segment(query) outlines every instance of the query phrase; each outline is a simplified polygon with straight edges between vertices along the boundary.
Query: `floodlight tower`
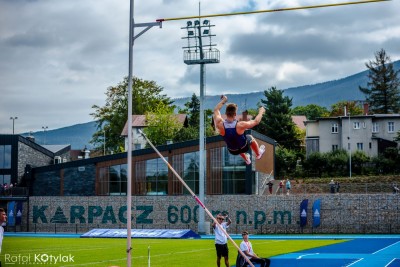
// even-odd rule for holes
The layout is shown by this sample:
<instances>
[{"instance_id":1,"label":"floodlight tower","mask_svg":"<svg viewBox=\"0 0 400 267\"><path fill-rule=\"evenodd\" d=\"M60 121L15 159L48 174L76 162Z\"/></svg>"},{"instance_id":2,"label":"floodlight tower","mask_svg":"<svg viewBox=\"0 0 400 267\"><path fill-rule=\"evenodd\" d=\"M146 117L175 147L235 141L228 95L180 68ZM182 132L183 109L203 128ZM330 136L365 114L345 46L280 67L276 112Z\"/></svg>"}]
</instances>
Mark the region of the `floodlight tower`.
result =
<instances>
[{"instance_id":1,"label":"floodlight tower","mask_svg":"<svg viewBox=\"0 0 400 267\"><path fill-rule=\"evenodd\" d=\"M181 38L183 39L187 39L187 46L183 47L184 51L184 63L188 65L200 64L200 122L199 145L199 198L204 204L205 186L205 140L204 93L205 64L216 63L220 63L220 53L218 49L214 48L217 45L212 43L212 37L216 35L211 34L211 27L216 26L210 24L210 20L206 19L202 21L199 20L187 21L186 26L181 28L186 30L187 35ZM205 214L203 209L199 209L199 216L198 231L201 235L206 233ZM203 38L208 39L208 42L204 42Z\"/></svg>"}]
</instances>

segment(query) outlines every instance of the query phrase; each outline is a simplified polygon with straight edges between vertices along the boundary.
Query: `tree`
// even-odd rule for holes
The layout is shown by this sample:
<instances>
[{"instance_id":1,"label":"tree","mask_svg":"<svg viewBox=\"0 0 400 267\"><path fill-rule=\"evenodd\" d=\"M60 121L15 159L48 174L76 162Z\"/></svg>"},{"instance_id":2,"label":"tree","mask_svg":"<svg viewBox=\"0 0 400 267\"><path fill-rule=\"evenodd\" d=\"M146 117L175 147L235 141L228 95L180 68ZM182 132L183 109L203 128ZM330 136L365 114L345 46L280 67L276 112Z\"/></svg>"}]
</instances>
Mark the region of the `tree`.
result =
<instances>
[{"instance_id":1,"label":"tree","mask_svg":"<svg viewBox=\"0 0 400 267\"><path fill-rule=\"evenodd\" d=\"M348 169L348 163L349 157L347 152L343 149L338 149L330 152L324 153L322 154L327 158L326 167L326 171L327 171L329 175L345 175Z\"/></svg>"},{"instance_id":2,"label":"tree","mask_svg":"<svg viewBox=\"0 0 400 267\"><path fill-rule=\"evenodd\" d=\"M370 161L370 159L366 154L364 151L356 150L352 155L352 160L351 158L352 164L352 172L357 174L359 175L364 174L364 165Z\"/></svg>"},{"instance_id":3,"label":"tree","mask_svg":"<svg viewBox=\"0 0 400 267\"><path fill-rule=\"evenodd\" d=\"M184 104L186 108L180 111L179 113L183 113L188 114L188 122L189 126L197 126L199 125L200 111L200 101L194 93L193 94L190 101Z\"/></svg>"},{"instance_id":4,"label":"tree","mask_svg":"<svg viewBox=\"0 0 400 267\"><path fill-rule=\"evenodd\" d=\"M282 176L293 174L296 168L297 162L297 155L296 151L295 151L280 147L279 146L276 150L276 162L275 177L284 177Z\"/></svg>"},{"instance_id":5,"label":"tree","mask_svg":"<svg viewBox=\"0 0 400 267\"><path fill-rule=\"evenodd\" d=\"M395 71L389 57L384 49L382 49L375 53L375 61L368 61L370 62L365 64L369 71L368 75L369 81L366 88L359 86L359 90L365 94L370 106L370 111L374 113L388 114L393 113L398 113L400 109L400 80L398 76L399 70Z\"/></svg>"},{"instance_id":6,"label":"tree","mask_svg":"<svg viewBox=\"0 0 400 267\"><path fill-rule=\"evenodd\" d=\"M169 140L173 140L175 135L178 133L183 126L179 121L177 117L174 113L174 107L167 106L163 103L159 103L156 108L152 111L146 113L146 123L147 127L143 131L155 146L165 144Z\"/></svg>"},{"instance_id":7,"label":"tree","mask_svg":"<svg viewBox=\"0 0 400 267\"><path fill-rule=\"evenodd\" d=\"M189 126L183 128L176 134L174 138L174 142L180 142L184 141L189 140L199 139L200 123L200 101L195 94L193 94L191 100L185 104L186 109L179 109L179 113L187 114L188 118L188 122ZM213 112L209 109L204 110L205 116L205 134L207 137L215 135L214 131L211 125L211 119Z\"/></svg>"},{"instance_id":8,"label":"tree","mask_svg":"<svg viewBox=\"0 0 400 267\"><path fill-rule=\"evenodd\" d=\"M94 133L91 142L100 150L104 144L104 130L106 134L106 149L115 152L120 152L124 151L124 139L120 136L128 117L128 79L126 76L123 81L116 86L114 86L107 88L106 96L107 96L105 105L101 107L97 105L93 105L92 108L96 110L91 114L97 122L97 132ZM148 111L150 111L161 103L165 105L171 105L173 101L165 95L161 94L163 88L159 86L153 81L148 81L137 78L133 78L132 99L132 114L143 115Z\"/></svg>"},{"instance_id":9,"label":"tree","mask_svg":"<svg viewBox=\"0 0 400 267\"><path fill-rule=\"evenodd\" d=\"M363 114L363 110L362 108L358 106L356 101L339 101L331 106L331 111L329 115L329 116L333 117L344 116L350 113L350 115L361 115ZM347 114L345 114L345 106Z\"/></svg>"},{"instance_id":10,"label":"tree","mask_svg":"<svg viewBox=\"0 0 400 267\"><path fill-rule=\"evenodd\" d=\"M255 130L266 135L271 138L277 141L281 145L286 148L291 149L299 149L300 145L300 138L297 133L296 126L292 120L291 113L292 99L287 96L283 96L283 91L279 90L275 87L272 87L268 90L264 91L264 94L267 100L261 99L261 103L265 106L266 112L262 119L260 124L255 128Z\"/></svg>"},{"instance_id":11,"label":"tree","mask_svg":"<svg viewBox=\"0 0 400 267\"><path fill-rule=\"evenodd\" d=\"M329 113L328 109L315 104L310 104L306 106L298 106L293 109L292 110L292 114L295 115L304 115L309 120L314 120L319 117L327 117Z\"/></svg>"},{"instance_id":12,"label":"tree","mask_svg":"<svg viewBox=\"0 0 400 267\"><path fill-rule=\"evenodd\" d=\"M304 170L308 172L309 174L313 175L317 175L318 177L322 177L322 175L328 164L327 155L319 152L315 152L310 154L306 160L304 160L303 165Z\"/></svg>"}]
</instances>

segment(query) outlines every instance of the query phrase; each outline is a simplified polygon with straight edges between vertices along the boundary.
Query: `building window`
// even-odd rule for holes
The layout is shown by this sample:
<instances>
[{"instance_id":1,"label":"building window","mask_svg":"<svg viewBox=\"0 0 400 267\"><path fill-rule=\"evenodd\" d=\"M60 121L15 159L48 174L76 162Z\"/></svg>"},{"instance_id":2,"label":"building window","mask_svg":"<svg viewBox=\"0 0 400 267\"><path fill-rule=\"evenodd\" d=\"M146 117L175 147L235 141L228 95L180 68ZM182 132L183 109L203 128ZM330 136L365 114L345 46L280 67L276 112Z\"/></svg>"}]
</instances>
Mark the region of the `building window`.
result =
<instances>
[{"instance_id":1,"label":"building window","mask_svg":"<svg viewBox=\"0 0 400 267\"><path fill-rule=\"evenodd\" d=\"M338 150L338 145L332 145L332 151L334 151Z\"/></svg>"},{"instance_id":2,"label":"building window","mask_svg":"<svg viewBox=\"0 0 400 267\"><path fill-rule=\"evenodd\" d=\"M388 131L389 133L393 133L395 129L394 128L394 122L388 122Z\"/></svg>"},{"instance_id":3,"label":"building window","mask_svg":"<svg viewBox=\"0 0 400 267\"><path fill-rule=\"evenodd\" d=\"M191 153L185 153L183 157L184 160L183 165L184 170L183 171L183 179L195 194L199 194L199 152L193 152ZM183 193L185 194L189 194L189 192L185 187Z\"/></svg>"},{"instance_id":4,"label":"building window","mask_svg":"<svg viewBox=\"0 0 400 267\"><path fill-rule=\"evenodd\" d=\"M167 195L168 191L168 167L162 159L158 158L156 159L146 160L146 195ZM167 157L164 159L168 161Z\"/></svg>"},{"instance_id":5,"label":"building window","mask_svg":"<svg viewBox=\"0 0 400 267\"><path fill-rule=\"evenodd\" d=\"M11 145L0 145L0 169L10 169L11 167Z\"/></svg>"},{"instance_id":6,"label":"building window","mask_svg":"<svg viewBox=\"0 0 400 267\"><path fill-rule=\"evenodd\" d=\"M141 144L139 143L135 143L134 146L134 150L138 150L141 149Z\"/></svg>"},{"instance_id":7,"label":"building window","mask_svg":"<svg viewBox=\"0 0 400 267\"><path fill-rule=\"evenodd\" d=\"M338 124L337 123L333 123L332 125L332 129L331 127L332 130L332 133L338 133Z\"/></svg>"},{"instance_id":8,"label":"building window","mask_svg":"<svg viewBox=\"0 0 400 267\"><path fill-rule=\"evenodd\" d=\"M353 122L353 128L356 129L360 129L360 122Z\"/></svg>"},{"instance_id":9,"label":"building window","mask_svg":"<svg viewBox=\"0 0 400 267\"><path fill-rule=\"evenodd\" d=\"M306 149L307 157L311 154L315 152L319 152L319 139L306 139Z\"/></svg>"},{"instance_id":10,"label":"building window","mask_svg":"<svg viewBox=\"0 0 400 267\"><path fill-rule=\"evenodd\" d=\"M373 143L369 142L369 149L372 149L372 144Z\"/></svg>"},{"instance_id":11,"label":"building window","mask_svg":"<svg viewBox=\"0 0 400 267\"><path fill-rule=\"evenodd\" d=\"M376 122L374 122L372 126L372 133L378 133L379 131L379 124Z\"/></svg>"},{"instance_id":12,"label":"building window","mask_svg":"<svg viewBox=\"0 0 400 267\"><path fill-rule=\"evenodd\" d=\"M98 195L127 195L127 164L123 164L121 165L115 165L111 166L103 167L99 169L99 190Z\"/></svg>"},{"instance_id":13,"label":"building window","mask_svg":"<svg viewBox=\"0 0 400 267\"><path fill-rule=\"evenodd\" d=\"M362 152L363 148L363 143L357 143L357 150L361 150Z\"/></svg>"},{"instance_id":14,"label":"building window","mask_svg":"<svg viewBox=\"0 0 400 267\"><path fill-rule=\"evenodd\" d=\"M222 186L222 194L243 194L245 193L246 169L246 165L244 161L241 157L230 154L228 150L224 146L223 155L223 163Z\"/></svg>"},{"instance_id":15,"label":"building window","mask_svg":"<svg viewBox=\"0 0 400 267\"><path fill-rule=\"evenodd\" d=\"M140 128L136 128L136 133L138 134L142 134L140 132Z\"/></svg>"}]
</instances>

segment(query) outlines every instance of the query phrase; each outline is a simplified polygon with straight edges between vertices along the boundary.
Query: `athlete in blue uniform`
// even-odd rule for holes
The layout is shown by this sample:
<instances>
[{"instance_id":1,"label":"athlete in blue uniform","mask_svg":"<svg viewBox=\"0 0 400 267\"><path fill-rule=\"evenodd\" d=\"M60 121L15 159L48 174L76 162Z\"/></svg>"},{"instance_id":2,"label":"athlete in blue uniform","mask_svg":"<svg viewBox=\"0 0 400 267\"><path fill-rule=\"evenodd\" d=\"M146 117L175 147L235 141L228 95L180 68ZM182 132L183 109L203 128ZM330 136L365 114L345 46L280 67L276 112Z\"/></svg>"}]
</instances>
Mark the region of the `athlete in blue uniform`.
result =
<instances>
[{"instance_id":1,"label":"athlete in blue uniform","mask_svg":"<svg viewBox=\"0 0 400 267\"><path fill-rule=\"evenodd\" d=\"M265 151L265 147L263 144L259 147L255 139L250 135L245 135L245 130L250 129L259 124L265 111L264 107L260 107L258 115L256 116L254 120L246 121L239 121L236 119L237 105L232 103L227 105L225 114L227 118L224 120L221 115L220 110L227 101L227 97L223 95L220 102L215 106L214 111L214 122L216 127L221 135L224 139L227 145L229 152L234 155L240 155L245 161L247 165L251 164L251 160L250 156L247 152L249 147L253 150L255 154L257 159L260 159Z\"/></svg>"}]
</instances>

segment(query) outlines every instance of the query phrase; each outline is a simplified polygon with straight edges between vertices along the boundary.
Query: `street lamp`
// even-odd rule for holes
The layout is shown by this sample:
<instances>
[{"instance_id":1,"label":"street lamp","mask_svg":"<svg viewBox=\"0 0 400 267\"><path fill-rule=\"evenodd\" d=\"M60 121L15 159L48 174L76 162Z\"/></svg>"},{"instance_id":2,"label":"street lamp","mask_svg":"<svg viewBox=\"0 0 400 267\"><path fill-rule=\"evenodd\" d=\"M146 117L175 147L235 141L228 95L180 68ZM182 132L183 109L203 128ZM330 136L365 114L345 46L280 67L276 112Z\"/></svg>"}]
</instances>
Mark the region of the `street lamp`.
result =
<instances>
[{"instance_id":1,"label":"street lamp","mask_svg":"<svg viewBox=\"0 0 400 267\"><path fill-rule=\"evenodd\" d=\"M351 129L350 112L348 112L349 122L349 133L348 138L349 144L348 142L349 156L349 176L351 179L352 175L352 165L351 167L352 162L352 158L351 143L351 137L350 139Z\"/></svg>"},{"instance_id":2,"label":"street lamp","mask_svg":"<svg viewBox=\"0 0 400 267\"><path fill-rule=\"evenodd\" d=\"M211 34L211 27L216 26L210 24L210 21L205 19L201 22L200 20L190 21L186 21L186 27L182 27L181 29L185 29L188 34L181 39L187 39L187 46L183 47L184 51L184 63L188 65L200 64L200 122L199 145L199 198L202 203L204 203L205 197L205 178L204 180L205 172L205 157L204 153L205 148L204 111L204 86L205 64L214 63L220 63L220 53L218 49L212 48L217 45L212 44L212 37L216 35ZM198 232L202 234L206 233L205 214L203 209L199 209L199 215ZM203 38L209 41L203 44Z\"/></svg>"},{"instance_id":3,"label":"street lamp","mask_svg":"<svg viewBox=\"0 0 400 267\"><path fill-rule=\"evenodd\" d=\"M350 109L350 104L347 111L347 106L344 106L344 115L347 116L348 116L348 135L347 137L348 141L349 159L349 175L350 179L352 175L351 162L351 130Z\"/></svg>"},{"instance_id":4,"label":"street lamp","mask_svg":"<svg viewBox=\"0 0 400 267\"><path fill-rule=\"evenodd\" d=\"M15 124L15 120L19 118L17 117L10 117L10 120L13 120L13 132L12 132L14 136L14 131L15 127L14 129Z\"/></svg>"},{"instance_id":5,"label":"street lamp","mask_svg":"<svg viewBox=\"0 0 400 267\"><path fill-rule=\"evenodd\" d=\"M106 155L106 130L104 126L103 131L103 155Z\"/></svg>"},{"instance_id":6,"label":"street lamp","mask_svg":"<svg viewBox=\"0 0 400 267\"><path fill-rule=\"evenodd\" d=\"M45 146L46 142L46 131L48 128L48 126L42 126L42 128L44 132L44 143L43 143Z\"/></svg>"}]
</instances>

